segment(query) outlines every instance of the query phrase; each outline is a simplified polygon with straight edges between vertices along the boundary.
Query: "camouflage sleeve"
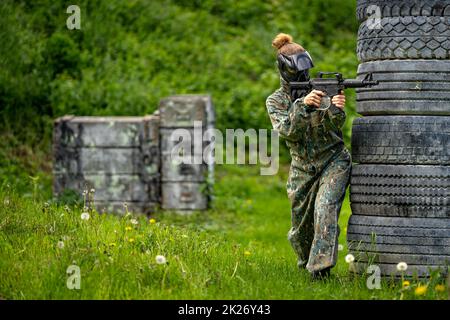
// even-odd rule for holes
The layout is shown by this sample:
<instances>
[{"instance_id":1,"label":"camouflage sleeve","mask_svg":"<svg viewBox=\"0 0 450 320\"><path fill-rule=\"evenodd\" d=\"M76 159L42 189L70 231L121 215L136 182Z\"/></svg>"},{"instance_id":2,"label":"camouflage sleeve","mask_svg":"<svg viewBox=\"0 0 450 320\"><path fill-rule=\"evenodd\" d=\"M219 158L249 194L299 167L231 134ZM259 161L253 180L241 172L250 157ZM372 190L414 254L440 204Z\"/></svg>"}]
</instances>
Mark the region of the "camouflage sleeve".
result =
<instances>
[{"instance_id":1,"label":"camouflage sleeve","mask_svg":"<svg viewBox=\"0 0 450 320\"><path fill-rule=\"evenodd\" d=\"M342 128L344 124L346 119L346 115L344 111L334 105L331 105L330 110L330 116L331 120L336 128L340 129Z\"/></svg>"},{"instance_id":2,"label":"camouflage sleeve","mask_svg":"<svg viewBox=\"0 0 450 320\"><path fill-rule=\"evenodd\" d=\"M278 131L280 135L287 140L293 141L297 141L303 137L309 122L307 119L307 107L304 103L302 98L297 100L293 103L275 95L272 95L267 99L266 104L273 128Z\"/></svg>"}]
</instances>

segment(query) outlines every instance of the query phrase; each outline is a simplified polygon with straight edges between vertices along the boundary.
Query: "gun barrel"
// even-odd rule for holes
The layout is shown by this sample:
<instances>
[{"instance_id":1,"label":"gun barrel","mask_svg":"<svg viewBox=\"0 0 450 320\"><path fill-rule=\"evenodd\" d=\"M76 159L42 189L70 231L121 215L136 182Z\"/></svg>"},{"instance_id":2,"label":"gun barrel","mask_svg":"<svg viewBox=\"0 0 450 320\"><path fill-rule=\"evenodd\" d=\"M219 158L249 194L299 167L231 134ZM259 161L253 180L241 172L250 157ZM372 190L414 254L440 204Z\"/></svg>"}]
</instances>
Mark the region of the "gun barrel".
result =
<instances>
[{"instance_id":1,"label":"gun barrel","mask_svg":"<svg viewBox=\"0 0 450 320\"><path fill-rule=\"evenodd\" d=\"M347 88L360 88L369 86L378 85L379 83L379 81L375 80L363 80L349 79L345 79L343 85Z\"/></svg>"}]
</instances>

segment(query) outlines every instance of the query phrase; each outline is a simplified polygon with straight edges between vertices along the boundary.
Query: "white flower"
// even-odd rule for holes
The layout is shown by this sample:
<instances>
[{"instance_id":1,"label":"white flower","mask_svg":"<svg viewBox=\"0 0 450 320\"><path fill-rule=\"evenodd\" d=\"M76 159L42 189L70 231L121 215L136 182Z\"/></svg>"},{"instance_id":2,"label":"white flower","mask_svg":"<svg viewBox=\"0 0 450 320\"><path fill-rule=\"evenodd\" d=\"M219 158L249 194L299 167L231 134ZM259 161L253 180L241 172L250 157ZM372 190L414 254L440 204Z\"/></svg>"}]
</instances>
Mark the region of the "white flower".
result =
<instances>
[{"instance_id":1,"label":"white flower","mask_svg":"<svg viewBox=\"0 0 450 320\"><path fill-rule=\"evenodd\" d=\"M4 204L5 206L9 206L10 202L8 198L7 198L5 199L4 200Z\"/></svg>"},{"instance_id":2,"label":"white flower","mask_svg":"<svg viewBox=\"0 0 450 320\"><path fill-rule=\"evenodd\" d=\"M347 263L351 263L355 261L355 257L351 254L347 254L345 258L345 260Z\"/></svg>"},{"instance_id":3,"label":"white flower","mask_svg":"<svg viewBox=\"0 0 450 320\"><path fill-rule=\"evenodd\" d=\"M344 247L342 244L339 244L338 247L338 251L343 251Z\"/></svg>"},{"instance_id":4,"label":"white flower","mask_svg":"<svg viewBox=\"0 0 450 320\"><path fill-rule=\"evenodd\" d=\"M93 187L90 191L90 193L95 193L95 189Z\"/></svg>"},{"instance_id":5,"label":"white flower","mask_svg":"<svg viewBox=\"0 0 450 320\"><path fill-rule=\"evenodd\" d=\"M139 222L135 219L131 219L130 222L135 225L139 224L137 223Z\"/></svg>"},{"instance_id":6,"label":"white flower","mask_svg":"<svg viewBox=\"0 0 450 320\"><path fill-rule=\"evenodd\" d=\"M397 264L397 270L402 272L407 270L408 266L405 262L401 262Z\"/></svg>"},{"instance_id":7,"label":"white flower","mask_svg":"<svg viewBox=\"0 0 450 320\"><path fill-rule=\"evenodd\" d=\"M157 255L155 258L157 264L166 264L167 261L165 257L161 255Z\"/></svg>"},{"instance_id":8,"label":"white flower","mask_svg":"<svg viewBox=\"0 0 450 320\"><path fill-rule=\"evenodd\" d=\"M57 246L59 249L63 249L64 247L65 246L63 241L58 241Z\"/></svg>"},{"instance_id":9,"label":"white flower","mask_svg":"<svg viewBox=\"0 0 450 320\"><path fill-rule=\"evenodd\" d=\"M81 219L84 220L89 220L90 216L88 212L83 212L81 215Z\"/></svg>"}]
</instances>

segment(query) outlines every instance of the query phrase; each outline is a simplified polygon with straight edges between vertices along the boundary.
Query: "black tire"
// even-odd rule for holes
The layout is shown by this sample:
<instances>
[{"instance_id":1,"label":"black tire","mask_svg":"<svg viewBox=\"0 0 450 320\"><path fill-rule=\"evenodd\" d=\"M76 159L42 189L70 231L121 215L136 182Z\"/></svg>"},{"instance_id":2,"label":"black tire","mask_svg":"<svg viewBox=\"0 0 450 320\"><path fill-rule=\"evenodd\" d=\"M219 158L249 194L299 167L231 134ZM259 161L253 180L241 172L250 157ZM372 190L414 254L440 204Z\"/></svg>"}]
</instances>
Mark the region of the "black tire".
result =
<instances>
[{"instance_id":1,"label":"black tire","mask_svg":"<svg viewBox=\"0 0 450 320\"><path fill-rule=\"evenodd\" d=\"M386 275L396 273L396 263L405 262L409 265L407 275L416 272L423 274L427 274L429 266L445 270L447 265L450 261L450 219L408 218L375 217L351 215L347 233L347 240L349 244L349 251L354 254L359 262L374 263L382 267L382 273Z\"/></svg>"},{"instance_id":2,"label":"black tire","mask_svg":"<svg viewBox=\"0 0 450 320\"><path fill-rule=\"evenodd\" d=\"M352 142L352 157L354 162L365 164L410 164L433 165L449 165L450 161L450 117L442 116L372 116L370 117L357 118L353 123Z\"/></svg>"},{"instance_id":3,"label":"black tire","mask_svg":"<svg viewBox=\"0 0 450 320\"><path fill-rule=\"evenodd\" d=\"M362 22L366 20L372 12L368 12L369 7L372 5L378 6L382 17L412 16L450 16L450 2L447 0L358 0L357 7L357 17L360 22Z\"/></svg>"},{"instance_id":4,"label":"black tire","mask_svg":"<svg viewBox=\"0 0 450 320\"><path fill-rule=\"evenodd\" d=\"M369 62L360 64L358 70L358 79L364 78L367 74L371 73L374 79L380 81L379 85L366 88L357 89L357 112L363 115L378 115L383 114L406 115L450 115L450 109L449 105L450 95L450 61L437 60L406 60Z\"/></svg>"},{"instance_id":5,"label":"black tire","mask_svg":"<svg viewBox=\"0 0 450 320\"><path fill-rule=\"evenodd\" d=\"M381 18L381 28L370 28L370 24L366 22L362 23L359 29L358 34L357 54L360 61L364 62L376 60L401 59L448 59L450 56L450 21L448 18L436 17L396 17L394 18Z\"/></svg>"},{"instance_id":6,"label":"black tire","mask_svg":"<svg viewBox=\"0 0 450 320\"><path fill-rule=\"evenodd\" d=\"M354 215L395 217L438 218L450 218L450 202L448 196L450 192L450 166L427 166L417 165L413 166L401 165L353 165L350 181L350 197L352 213Z\"/></svg>"}]
</instances>

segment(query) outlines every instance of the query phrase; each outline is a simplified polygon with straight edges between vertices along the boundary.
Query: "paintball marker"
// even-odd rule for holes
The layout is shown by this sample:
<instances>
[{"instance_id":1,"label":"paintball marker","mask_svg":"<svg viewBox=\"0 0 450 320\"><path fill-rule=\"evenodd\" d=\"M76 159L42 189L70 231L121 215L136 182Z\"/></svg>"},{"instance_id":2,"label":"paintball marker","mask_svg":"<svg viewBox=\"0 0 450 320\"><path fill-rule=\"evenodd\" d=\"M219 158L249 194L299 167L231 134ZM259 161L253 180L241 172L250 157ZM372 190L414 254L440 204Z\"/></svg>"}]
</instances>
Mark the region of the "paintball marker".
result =
<instances>
[{"instance_id":1,"label":"paintball marker","mask_svg":"<svg viewBox=\"0 0 450 320\"><path fill-rule=\"evenodd\" d=\"M317 110L327 110L331 105L331 98L339 94L346 88L356 88L369 87L380 84L378 80L373 80L372 74L367 74L363 80L351 79L344 79L341 73L331 72L319 72L317 78L304 82L289 82L290 90L290 94L293 101L314 90L318 90L323 92L327 95L322 98L321 107L324 106L324 108L317 108ZM323 77L331 75L335 76L333 78Z\"/></svg>"}]
</instances>

